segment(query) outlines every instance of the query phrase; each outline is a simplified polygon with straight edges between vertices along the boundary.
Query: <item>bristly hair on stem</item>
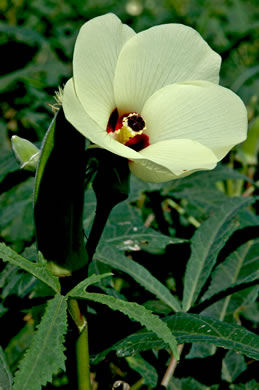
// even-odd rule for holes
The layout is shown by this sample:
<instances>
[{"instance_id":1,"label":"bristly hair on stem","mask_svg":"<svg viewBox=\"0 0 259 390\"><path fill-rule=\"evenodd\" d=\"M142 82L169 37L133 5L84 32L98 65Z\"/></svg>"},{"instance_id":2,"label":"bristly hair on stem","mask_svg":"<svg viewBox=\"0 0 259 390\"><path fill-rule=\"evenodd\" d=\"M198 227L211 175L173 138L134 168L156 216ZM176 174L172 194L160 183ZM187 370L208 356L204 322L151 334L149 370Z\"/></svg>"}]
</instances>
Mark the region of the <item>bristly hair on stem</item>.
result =
<instances>
[{"instance_id":1,"label":"bristly hair on stem","mask_svg":"<svg viewBox=\"0 0 259 390\"><path fill-rule=\"evenodd\" d=\"M55 103L53 104L49 104L49 105L51 108L53 113L56 114L58 110L59 110L62 105L63 95L64 88L63 88L59 86L57 91L55 91L55 93L54 97Z\"/></svg>"}]
</instances>

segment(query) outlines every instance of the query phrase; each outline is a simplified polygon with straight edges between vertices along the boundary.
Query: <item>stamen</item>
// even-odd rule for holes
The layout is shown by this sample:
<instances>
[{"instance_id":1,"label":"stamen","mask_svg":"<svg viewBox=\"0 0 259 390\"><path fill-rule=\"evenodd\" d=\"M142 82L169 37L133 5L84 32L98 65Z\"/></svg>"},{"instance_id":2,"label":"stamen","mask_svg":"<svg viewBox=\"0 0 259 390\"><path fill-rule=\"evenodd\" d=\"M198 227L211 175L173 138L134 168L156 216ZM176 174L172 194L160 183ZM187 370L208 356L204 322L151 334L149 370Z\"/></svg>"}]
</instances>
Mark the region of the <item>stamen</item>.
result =
<instances>
[{"instance_id":1,"label":"stamen","mask_svg":"<svg viewBox=\"0 0 259 390\"><path fill-rule=\"evenodd\" d=\"M139 114L135 113L132 113L124 117L122 122L124 127L125 126L126 126L133 130L134 132L138 132L142 131L143 132L145 128L145 122L143 119Z\"/></svg>"}]
</instances>

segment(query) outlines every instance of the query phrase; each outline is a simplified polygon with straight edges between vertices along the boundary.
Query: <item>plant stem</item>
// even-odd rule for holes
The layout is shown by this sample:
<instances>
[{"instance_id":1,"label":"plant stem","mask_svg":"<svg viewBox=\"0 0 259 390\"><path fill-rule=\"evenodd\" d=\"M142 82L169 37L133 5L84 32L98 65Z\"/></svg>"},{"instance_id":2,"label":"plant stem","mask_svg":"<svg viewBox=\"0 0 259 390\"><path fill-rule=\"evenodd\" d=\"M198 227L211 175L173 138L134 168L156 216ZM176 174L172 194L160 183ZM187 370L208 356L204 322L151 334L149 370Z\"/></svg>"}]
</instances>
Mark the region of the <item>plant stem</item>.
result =
<instances>
[{"instance_id":1,"label":"plant stem","mask_svg":"<svg viewBox=\"0 0 259 390\"><path fill-rule=\"evenodd\" d=\"M180 215L186 215L186 210L183 208L178 204L174 201L172 199L168 198L167 200L167 204L171 207L175 209ZM200 226L200 222L195 218L192 216L187 216L187 218L188 222L194 226L194 227L198 228Z\"/></svg>"},{"instance_id":2,"label":"plant stem","mask_svg":"<svg viewBox=\"0 0 259 390\"><path fill-rule=\"evenodd\" d=\"M90 373L90 361L89 357L88 336L88 328L87 321L85 326L81 332L76 342L76 346L77 368L77 374L78 386L78 390L90 390L91 388Z\"/></svg>"},{"instance_id":3,"label":"plant stem","mask_svg":"<svg viewBox=\"0 0 259 390\"><path fill-rule=\"evenodd\" d=\"M139 379L132 387L131 385L131 390L137 390L141 388L144 383L144 378Z\"/></svg>"},{"instance_id":4,"label":"plant stem","mask_svg":"<svg viewBox=\"0 0 259 390\"><path fill-rule=\"evenodd\" d=\"M161 384L162 387L163 385L166 389L167 388L170 382L175 370L177 365L177 361L174 356L173 354L170 361L170 362L163 378ZM185 344L179 344L178 347L179 356L181 355L184 345Z\"/></svg>"},{"instance_id":5,"label":"plant stem","mask_svg":"<svg viewBox=\"0 0 259 390\"><path fill-rule=\"evenodd\" d=\"M90 360L89 356L88 335L88 326L87 322L85 318L81 313L78 303L76 299L69 298L68 303L69 311L77 327L79 332L79 336L76 342L76 350L77 370L78 390L91 390L90 371Z\"/></svg>"}]
</instances>

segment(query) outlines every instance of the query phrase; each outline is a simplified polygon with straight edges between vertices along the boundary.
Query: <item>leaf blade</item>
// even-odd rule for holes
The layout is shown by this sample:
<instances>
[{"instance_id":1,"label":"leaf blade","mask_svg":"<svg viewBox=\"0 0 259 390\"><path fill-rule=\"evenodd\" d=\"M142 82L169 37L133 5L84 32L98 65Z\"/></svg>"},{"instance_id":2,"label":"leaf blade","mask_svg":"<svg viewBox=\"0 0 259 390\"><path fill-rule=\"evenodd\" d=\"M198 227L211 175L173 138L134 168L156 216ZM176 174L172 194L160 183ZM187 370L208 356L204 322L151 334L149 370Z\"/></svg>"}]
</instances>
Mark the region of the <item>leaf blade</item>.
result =
<instances>
[{"instance_id":1,"label":"leaf blade","mask_svg":"<svg viewBox=\"0 0 259 390\"><path fill-rule=\"evenodd\" d=\"M89 277L82 281L78 284L71 290L65 295L70 296L76 295L76 294L81 292L83 288L84 289L85 289L89 286L96 283L100 282L103 278L114 275L111 273L107 273L99 275L93 274Z\"/></svg>"},{"instance_id":2,"label":"leaf blade","mask_svg":"<svg viewBox=\"0 0 259 390\"><path fill-rule=\"evenodd\" d=\"M206 293L202 297L201 301L208 299L214 295L228 288L232 288L243 283L251 282L259 278L259 239L249 241L239 247L233 252L221 263L216 267L212 274L211 282L209 287Z\"/></svg>"},{"instance_id":3,"label":"leaf blade","mask_svg":"<svg viewBox=\"0 0 259 390\"><path fill-rule=\"evenodd\" d=\"M41 390L42 386L51 380L53 374L57 372L57 370L61 369L65 370L65 359L63 341L67 329L66 312L66 298L58 294L54 298L49 301L46 310L30 347L21 363L20 368L16 374L14 384L13 390Z\"/></svg>"},{"instance_id":4,"label":"leaf blade","mask_svg":"<svg viewBox=\"0 0 259 390\"><path fill-rule=\"evenodd\" d=\"M242 208L254 202L253 198L231 198L223 204L219 212L206 220L195 233L192 239L192 253L187 265L184 280L183 309L184 311L188 311L197 298L201 290L209 276L212 269L216 261L218 253L222 248L229 237L240 226L234 218L238 211Z\"/></svg>"},{"instance_id":5,"label":"leaf blade","mask_svg":"<svg viewBox=\"0 0 259 390\"><path fill-rule=\"evenodd\" d=\"M251 332L240 326L217 320L207 316L185 313L177 313L164 319L164 320L177 339L178 344L197 342L211 344L238 352L255 359L259 360L259 336ZM155 334L147 330L142 330L127 337L106 350L95 356L92 360L94 365L101 360L111 351L116 351L119 357L130 356L133 352L136 353L154 348L160 349L164 348L164 344L162 340L158 339Z\"/></svg>"},{"instance_id":6,"label":"leaf blade","mask_svg":"<svg viewBox=\"0 0 259 390\"><path fill-rule=\"evenodd\" d=\"M176 312L182 311L181 306L179 302L164 285L149 272L146 268L127 257L124 256L119 253L113 248L109 246L104 246L96 252L95 258L102 263L107 264L128 274L148 291L152 293L159 299L166 304L172 309Z\"/></svg>"},{"instance_id":7,"label":"leaf blade","mask_svg":"<svg viewBox=\"0 0 259 390\"><path fill-rule=\"evenodd\" d=\"M78 290L69 295L74 298L81 299L85 299L100 303L109 306L112 310L116 310L120 311L125 314L129 317L139 322L148 329L153 329L151 330L164 340L165 344L170 346L172 351L178 360L179 357L176 340L169 330L166 324L157 316L153 314L148 310L142 306L136 303L123 301L114 297L102 294L94 293L89 293L81 289L81 292L78 288Z\"/></svg>"},{"instance_id":8,"label":"leaf blade","mask_svg":"<svg viewBox=\"0 0 259 390\"><path fill-rule=\"evenodd\" d=\"M7 246L3 243L0 243L0 257L4 262L8 262L21 268L35 276L38 279L45 283L50 287L56 292L59 293L60 291L60 285L57 277L56 277L49 272L44 264L40 263L34 263L26 259Z\"/></svg>"}]
</instances>

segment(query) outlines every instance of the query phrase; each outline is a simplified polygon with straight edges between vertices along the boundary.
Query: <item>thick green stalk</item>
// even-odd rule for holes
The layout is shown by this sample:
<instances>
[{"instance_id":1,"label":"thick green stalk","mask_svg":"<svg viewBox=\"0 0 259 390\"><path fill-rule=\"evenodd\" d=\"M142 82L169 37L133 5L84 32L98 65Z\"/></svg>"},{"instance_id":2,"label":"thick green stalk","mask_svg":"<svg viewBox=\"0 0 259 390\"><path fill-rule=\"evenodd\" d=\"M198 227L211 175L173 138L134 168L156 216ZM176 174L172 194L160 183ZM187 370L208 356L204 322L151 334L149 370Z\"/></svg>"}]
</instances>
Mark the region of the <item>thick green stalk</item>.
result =
<instances>
[{"instance_id":1,"label":"thick green stalk","mask_svg":"<svg viewBox=\"0 0 259 390\"><path fill-rule=\"evenodd\" d=\"M78 303L76 299L71 299L71 297L68 301L69 311L77 327L79 332L79 336L76 342L76 350L77 368L77 372L78 390L91 390L90 371L90 362L88 340L88 325L85 317L81 314L80 309Z\"/></svg>"},{"instance_id":2,"label":"thick green stalk","mask_svg":"<svg viewBox=\"0 0 259 390\"><path fill-rule=\"evenodd\" d=\"M88 338L88 329L87 322L84 328L81 332L76 342L76 346L77 368L78 390L89 390L93 387L91 387L90 374L90 361L89 357Z\"/></svg>"}]
</instances>

